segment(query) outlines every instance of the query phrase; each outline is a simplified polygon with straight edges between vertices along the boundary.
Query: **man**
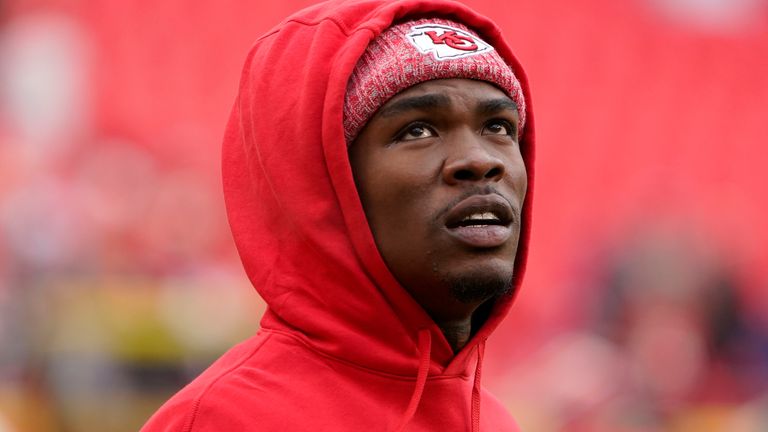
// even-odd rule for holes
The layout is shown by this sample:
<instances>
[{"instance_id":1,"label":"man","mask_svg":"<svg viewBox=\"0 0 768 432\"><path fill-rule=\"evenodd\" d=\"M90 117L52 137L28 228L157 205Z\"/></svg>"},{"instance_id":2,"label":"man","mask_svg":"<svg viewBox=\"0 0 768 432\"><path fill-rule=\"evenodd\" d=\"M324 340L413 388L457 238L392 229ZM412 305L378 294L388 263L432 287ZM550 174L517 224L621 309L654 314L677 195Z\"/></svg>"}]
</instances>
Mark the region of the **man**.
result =
<instances>
[{"instance_id":1,"label":"man","mask_svg":"<svg viewBox=\"0 0 768 432\"><path fill-rule=\"evenodd\" d=\"M524 74L494 24L460 4L445 0L330 1L299 12L259 39L248 57L224 142L223 171L228 218L248 276L269 306L257 335L232 349L166 404L145 426L144 431L465 431L517 431L517 426L498 401L480 387L484 343L509 310L523 272L529 228L533 126Z\"/></svg>"}]
</instances>

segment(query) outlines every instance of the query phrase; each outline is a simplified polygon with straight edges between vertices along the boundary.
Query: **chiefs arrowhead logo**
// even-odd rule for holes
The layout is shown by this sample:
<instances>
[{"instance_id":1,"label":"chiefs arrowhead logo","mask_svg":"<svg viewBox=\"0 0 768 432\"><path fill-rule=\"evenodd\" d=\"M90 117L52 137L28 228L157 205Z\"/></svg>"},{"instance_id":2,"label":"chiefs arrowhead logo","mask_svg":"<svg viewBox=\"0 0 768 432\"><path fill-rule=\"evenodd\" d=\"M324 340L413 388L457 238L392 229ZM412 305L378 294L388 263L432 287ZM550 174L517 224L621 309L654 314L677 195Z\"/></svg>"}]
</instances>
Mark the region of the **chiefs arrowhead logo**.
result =
<instances>
[{"instance_id":1,"label":"chiefs arrowhead logo","mask_svg":"<svg viewBox=\"0 0 768 432\"><path fill-rule=\"evenodd\" d=\"M425 54L432 53L435 59L440 60L444 60L460 58L474 55L494 50L491 46L477 37L463 30L449 26L433 24L427 24L412 27L410 32L407 36L410 42L421 52Z\"/></svg>"}]
</instances>

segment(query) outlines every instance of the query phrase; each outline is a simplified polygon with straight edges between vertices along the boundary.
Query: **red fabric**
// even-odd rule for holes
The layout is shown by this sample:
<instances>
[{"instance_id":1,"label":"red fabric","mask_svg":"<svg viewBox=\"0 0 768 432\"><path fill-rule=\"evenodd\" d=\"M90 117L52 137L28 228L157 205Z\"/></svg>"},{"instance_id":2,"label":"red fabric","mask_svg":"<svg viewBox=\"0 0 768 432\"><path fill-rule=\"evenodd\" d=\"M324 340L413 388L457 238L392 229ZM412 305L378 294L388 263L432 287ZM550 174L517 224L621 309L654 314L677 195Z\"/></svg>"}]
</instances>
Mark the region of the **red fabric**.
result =
<instances>
[{"instance_id":1,"label":"red fabric","mask_svg":"<svg viewBox=\"0 0 768 432\"><path fill-rule=\"evenodd\" d=\"M511 308L513 294L497 301L487 322L456 356L438 327L391 275L378 253L353 182L342 125L342 112L347 79L369 42L392 23L410 16L441 15L467 24L495 48L513 68L522 85L527 104L527 123L521 143L529 178L515 284L519 285L524 269L529 234L533 167L533 119L526 77L495 25L459 3L442 0L372 0L352 2L332 1L295 14L255 42L246 62L223 144L224 189L230 225L247 274L268 306L257 335L232 349L163 406L142 430L147 431L222 431L239 430L326 431L395 430L404 425L406 431L470 430L475 416L482 431L517 431L516 424L497 400L478 386L482 345Z\"/></svg>"}]
</instances>

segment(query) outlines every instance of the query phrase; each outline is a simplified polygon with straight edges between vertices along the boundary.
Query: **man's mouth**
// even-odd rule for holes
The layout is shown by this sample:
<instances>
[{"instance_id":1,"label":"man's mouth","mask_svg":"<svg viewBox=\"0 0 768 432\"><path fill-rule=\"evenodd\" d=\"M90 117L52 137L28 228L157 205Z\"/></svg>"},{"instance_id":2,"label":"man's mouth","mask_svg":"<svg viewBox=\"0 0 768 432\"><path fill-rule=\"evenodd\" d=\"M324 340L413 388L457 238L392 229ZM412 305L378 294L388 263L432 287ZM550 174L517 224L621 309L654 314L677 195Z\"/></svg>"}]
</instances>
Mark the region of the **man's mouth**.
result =
<instances>
[{"instance_id":1,"label":"man's mouth","mask_svg":"<svg viewBox=\"0 0 768 432\"><path fill-rule=\"evenodd\" d=\"M509 202L498 194L488 194L484 195L474 195L462 200L447 212L445 227L450 234L459 241L470 247L481 248L488 248L497 247L505 244L512 234L512 223L514 219L514 212Z\"/></svg>"},{"instance_id":2,"label":"man's mouth","mask_svg":"<svg viewBox=\"0 0 768 432\"><path fill-rule=\"evenodd\" d=\"M471 214L462 219L459 223L459 226L470 226L493 225L502 225L502 222L499 216L494 213L489 211L483 212L478 211Z\"/></svg>"}]
</instances>

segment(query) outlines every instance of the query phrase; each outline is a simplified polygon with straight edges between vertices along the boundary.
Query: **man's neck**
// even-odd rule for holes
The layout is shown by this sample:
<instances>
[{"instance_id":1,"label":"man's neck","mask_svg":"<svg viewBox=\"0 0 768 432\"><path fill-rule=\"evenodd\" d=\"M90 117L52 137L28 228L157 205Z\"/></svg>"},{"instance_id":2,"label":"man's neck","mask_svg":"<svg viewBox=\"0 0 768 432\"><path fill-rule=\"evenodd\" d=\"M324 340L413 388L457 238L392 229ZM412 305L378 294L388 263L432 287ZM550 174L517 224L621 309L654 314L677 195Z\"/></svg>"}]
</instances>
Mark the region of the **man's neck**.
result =
<instances>
[{"instance_id":1,"label":"man's neck","mask_svg":"<svg viewBox=\"0 0 768 432\"><path fill-rule=\"evenodd\" d=\"M453 320L440 322L437 323L455 353L457 353L464 347L471 337L472 333L472 320L471 315L464 319Z\"/></svg>"}]
</instances>

